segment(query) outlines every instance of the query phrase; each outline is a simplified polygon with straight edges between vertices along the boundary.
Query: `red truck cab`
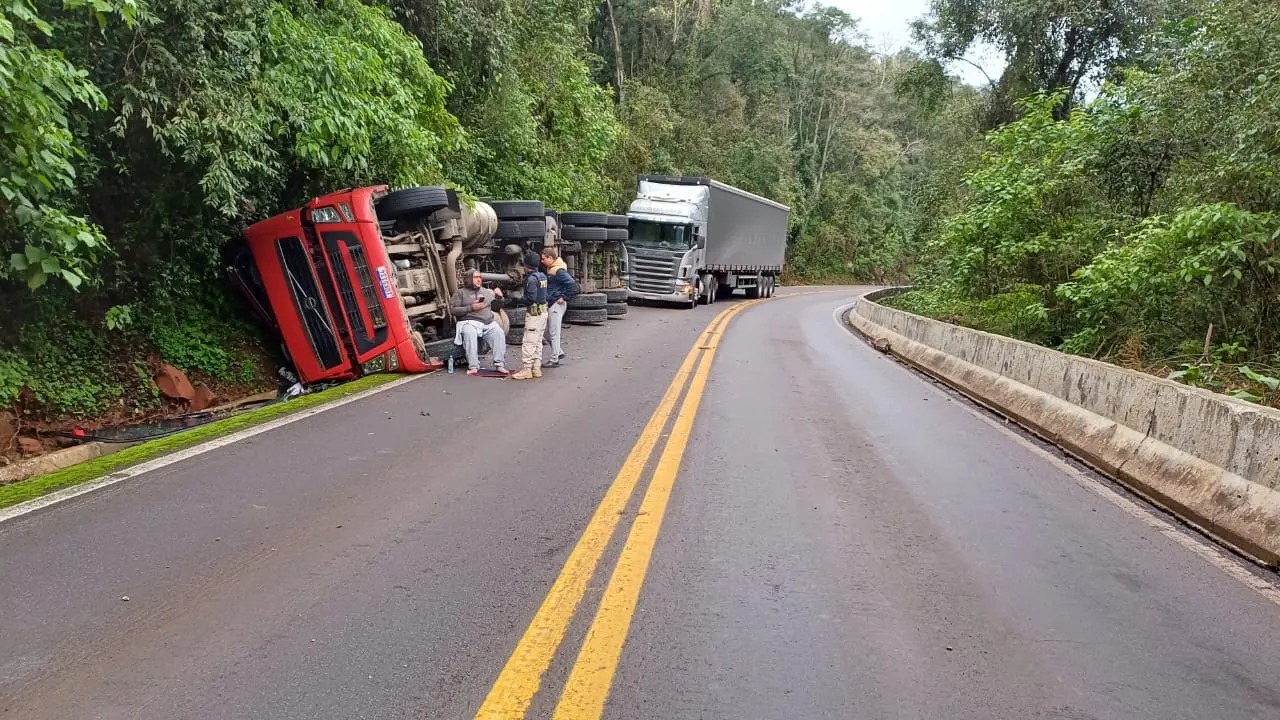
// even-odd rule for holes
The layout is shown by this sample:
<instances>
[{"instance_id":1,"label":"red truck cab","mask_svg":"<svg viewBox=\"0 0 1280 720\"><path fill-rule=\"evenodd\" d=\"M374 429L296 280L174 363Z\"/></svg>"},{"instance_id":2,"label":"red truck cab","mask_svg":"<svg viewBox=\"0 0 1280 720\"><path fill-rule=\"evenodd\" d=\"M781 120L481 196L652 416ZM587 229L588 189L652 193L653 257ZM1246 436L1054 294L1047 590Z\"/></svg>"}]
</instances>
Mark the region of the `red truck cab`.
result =
<instances>
[{"instance_id":1,"label":"red truck cab","mask_svg":"<svg viewBox=\"0 0 1280 720\"><path fill-rule=\"evenodd\" d=\"M387 191L386 185L342 190L314 199L304 207L257 222L244 231L244 240L253 262L234 269L244 290L246 269L253 277L251 291L246 292L259 315L266 315L281 337L286 354L303 383L349 379L373 372L426 372L439 366L430 365L415 339L397 288L396 272L385 247L374 202Z\"/></svg>"}]
</instances>

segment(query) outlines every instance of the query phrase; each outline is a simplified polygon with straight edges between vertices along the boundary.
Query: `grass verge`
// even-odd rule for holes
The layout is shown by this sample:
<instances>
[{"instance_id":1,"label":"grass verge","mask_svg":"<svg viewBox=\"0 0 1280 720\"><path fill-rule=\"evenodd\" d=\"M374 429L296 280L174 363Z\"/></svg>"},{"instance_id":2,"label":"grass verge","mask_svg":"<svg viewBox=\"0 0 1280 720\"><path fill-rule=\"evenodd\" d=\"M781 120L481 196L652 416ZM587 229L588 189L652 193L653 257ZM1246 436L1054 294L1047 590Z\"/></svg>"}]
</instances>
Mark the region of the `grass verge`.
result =
<instances>
[{"instance_id":1,"label":"grass verge","mask_svg":"<svg viewBox=\"0 0 1280 720\"><path fill-rule=\"evenodd\" d=\"M113 472L266 422L273 419L305 410L389 383L405 376L398 374L375 374L313 394L309 394L284 402L274 404L130 447L118 452L59 470L0 487L0 508L4 508L66 488L92 481Z\"/></svg>"}]
</instances>

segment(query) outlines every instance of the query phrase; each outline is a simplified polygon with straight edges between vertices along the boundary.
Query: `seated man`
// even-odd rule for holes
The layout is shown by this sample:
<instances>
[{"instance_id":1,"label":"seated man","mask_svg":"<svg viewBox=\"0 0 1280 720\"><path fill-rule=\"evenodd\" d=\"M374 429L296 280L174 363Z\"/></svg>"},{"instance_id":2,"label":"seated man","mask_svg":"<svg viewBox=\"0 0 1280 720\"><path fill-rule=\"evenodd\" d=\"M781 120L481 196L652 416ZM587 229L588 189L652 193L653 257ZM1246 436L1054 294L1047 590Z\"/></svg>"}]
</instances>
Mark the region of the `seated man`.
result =
<instances>
[{"instance_id":1,"label":"seated man","mask_svg":"<svg viewBox=\"0 0 1280 720\"><path fill-rule=\"evenodd\" d=\"M494 370L503 374L509 374L505 368L506 338L503 329L496 321L492 306L496 298L500 303L503 296L501 288L490 290L482 287L483 278L480 270L472 270L469 279L469 285L458 290L451 300L452 311L457 322L454 342L458 345L463 345L468 363L468 375L477 375L480 369L478 346L479 338L483 337L491 350Z\"/></svg>"}]
</instances>

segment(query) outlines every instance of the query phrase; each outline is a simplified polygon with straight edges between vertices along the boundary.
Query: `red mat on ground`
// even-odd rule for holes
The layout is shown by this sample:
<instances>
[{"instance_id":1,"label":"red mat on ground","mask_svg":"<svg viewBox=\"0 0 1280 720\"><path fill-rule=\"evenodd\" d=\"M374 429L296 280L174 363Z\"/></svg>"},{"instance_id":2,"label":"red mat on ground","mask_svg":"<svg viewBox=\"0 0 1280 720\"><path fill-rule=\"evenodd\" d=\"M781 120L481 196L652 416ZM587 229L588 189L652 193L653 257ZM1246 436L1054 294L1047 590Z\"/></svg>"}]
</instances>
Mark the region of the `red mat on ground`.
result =
<instances>
[{"instance_id":1,"label":"red mat on ground","mask_svg":"<svg viewBox=\"0 0 1280 720\"><path fill-rule=\"evenodd\" d=\"M476 377L481 377L504 378L509 377L509 373L504 373L491 369L479 369L475 374L468 373L468 375Z\"/></svg>"}]
</instances>

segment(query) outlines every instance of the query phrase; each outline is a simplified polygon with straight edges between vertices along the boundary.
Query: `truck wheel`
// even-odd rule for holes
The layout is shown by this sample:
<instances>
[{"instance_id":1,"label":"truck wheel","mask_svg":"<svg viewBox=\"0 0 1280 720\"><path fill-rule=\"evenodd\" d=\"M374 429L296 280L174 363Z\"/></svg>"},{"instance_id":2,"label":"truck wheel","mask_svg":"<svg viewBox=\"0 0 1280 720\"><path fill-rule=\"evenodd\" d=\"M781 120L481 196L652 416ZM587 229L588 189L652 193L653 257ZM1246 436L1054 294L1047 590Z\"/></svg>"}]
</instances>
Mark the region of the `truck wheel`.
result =
<instances>
[{"instance_id":1,"label":"truck wheel","mask_svg":"<svg viewBox=\"0 0 1280 720\"><path fill-rule=\"evenodd\" d=\"M606 223L606 227L615 228L620 228L625 229L629 227L629 218L625 215L613 215L611 214L607 216Z\"/></svg>"},{"instance_id":2,"label":"truck wheel","mask_svg":"<svg viewBox=\"0 0 1280 720\"><path fill-rule=\"evenodd\" d=\"M758 275L756 278L756 286L746 289L746 297L749 299L757 299L761 297L768 297L764 294L766 278L764 276Z\"/></svg>"},{"instance_id":3,"label":"truck wheel","mask_svg":"<svg viewBox=\"0 0 1280 720\"><path fill-rule=\"evenodd\" d=\"M606 307L594 309L567 309L564 320L568 323L581 325L586 324L597 325L605 323L608 318L608 312Z\"/></svg>"},{"instance_id":4,"label":"truck wheel","mask_svg":"<svg viewBox=\"0 0 1280 720\"><path fill-rule=\"evenodd\" d=\"M426 343L425 344L425 353L428 358L437 357L443 362L447 363L448 357L454 357L455 360L465 358L465 352L462 346L454 344L453 337Z\"/></svg>"},{"instance_id":5,"label":"truck wheel","mask_svg":"<svg viewBox=\"0 0 1280 720\"><path fill-rule=\"evenodd\" d=\"M608 241L617 242L626 242L629 238L629 233L627 229L613 228L606 228L606 236Z\"/></svg>"},{"instance_id":6,"label":"truck wheel","mask_svg":"<svg viewBox=\"0 0 1280 720\"><path fill-rule=\"evenodd\" d=\"M512 328L521 327L525 326L525 321L527 309L524 307L511 307L503 309L507 314L509 319L509 323Z\"/></svg>"},{"instance_id":7,"label":"truck wheel","mask_svg":"<svg viewBox=\"0 0 1280 720\"><path fill-rule=\"evenodd\" d=\"M534 239L543 238L546 233L546 225L544 220L522 220L518 221L500 221L497 226L497 230L494 235L495 238L504 239Z\"/></svg>"},{"instance_id":8,"label":"truck wheel","mask_svg":"<svg viewBox=\"0 0 1280 720\"><path fill-rule=\"evenodd\" d=\"M603 242L608 240L608 232L606 228L596 227L587 227L572 225L566 225L562 227L561 234L564 239L574 241L590 241ZM571 213L565 213L566 216Z\"/></svg>"},{"instance_id":9,"label":"truck wheel","mask_svg":"<svg viewBox=\"0 0 1280 720\"><path fill-rule=\"evenodd\" d=\"M628 296L628 292L626 288L608 288L602 291L606 298L606 303L626 303Z\"/></svg>"},{"instance_id":10,"label":"truck wheel","mask_svg":"<svg viewBox=\"0 0 1280 720\"><path fill-rule=\"evenodd\" d=\"M598 212L570 211L561 214L561 220L564 225L591 227L605 227L608 221L609 215L605 213Z\"/></svg>"},{"instance_id":11,"label":"truck wheel","mask_svg":"<svg viewBox=\"0 0 1280 720\"><path fill-rule=\"evenodd\" d=\"M606 293L593 293L579 294L572 299L567 301L569 310L581 309L582 310L587 310L603 308L608 302L608 297Z\"/></svg>"},{"instance_id":12,"label":"truck wheel","mask_svg":"<svg viewBox=\"0 0 1280 720\"><path fill-rule=\"evenodd\" d=\"M417 218L445 208L449 206L448 192L443 187L414 187L392 192L381 198L376 205L376 212L381 220L400 220Z\"/></svg>"},{"instance_id":13,"label":"truck wheel","mask_svg":"<svg viewBox=\"0 0 1280 720\"><path fill-rule=\"evenodd\" d=\"M504 201L492 201L488 203L493 209L499 220L531 220L545 217L545 207L543 201L519 200L508 200Z\"/></svg>"},{"instance_id":14,"label":"truck wheel","mask_svg":"<svg viewBox=\"0 0 1280 720\"><path fill-rule=\"evenodd\" d=\"M605 307L607 317L614 320L623 318L627 314L629 307L624 301L620 303L608 303Z\"/></svg>"}]
</instances>

